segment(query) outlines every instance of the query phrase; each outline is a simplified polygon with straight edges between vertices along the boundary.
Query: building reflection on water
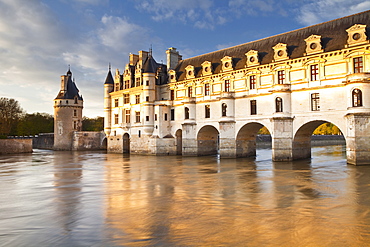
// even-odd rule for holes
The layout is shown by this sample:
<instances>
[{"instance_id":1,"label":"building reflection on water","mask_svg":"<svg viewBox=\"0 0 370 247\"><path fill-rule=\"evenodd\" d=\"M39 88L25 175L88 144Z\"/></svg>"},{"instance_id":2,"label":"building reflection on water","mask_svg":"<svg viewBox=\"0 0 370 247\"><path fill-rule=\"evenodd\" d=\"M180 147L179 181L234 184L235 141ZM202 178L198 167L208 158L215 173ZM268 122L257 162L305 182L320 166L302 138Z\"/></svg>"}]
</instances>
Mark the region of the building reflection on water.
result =
<instances>
[{"instance_id":1,"label":"building reflection on water","mask_svg":"<svg viewBox=\"0 0 370 247\"><path fill-rule=\"evenodd\" d=\"M185 158L179 157L129 156L122 157L108 156L108 164L105 168L106 194L106 223L116 230L109 231L110 237L116 244L128 246L156 245L161 246L195 246L234 245L309 246L360 245L370 240L369 195L370 168L346 166L341 147L338 151L334 146L332 150L323 150L317 148L317 158L307 161L276 163L264 160L244 159L218 159L214 157ZM327 152L333 153L328 157Z\"/></svg>"}]
</instances>

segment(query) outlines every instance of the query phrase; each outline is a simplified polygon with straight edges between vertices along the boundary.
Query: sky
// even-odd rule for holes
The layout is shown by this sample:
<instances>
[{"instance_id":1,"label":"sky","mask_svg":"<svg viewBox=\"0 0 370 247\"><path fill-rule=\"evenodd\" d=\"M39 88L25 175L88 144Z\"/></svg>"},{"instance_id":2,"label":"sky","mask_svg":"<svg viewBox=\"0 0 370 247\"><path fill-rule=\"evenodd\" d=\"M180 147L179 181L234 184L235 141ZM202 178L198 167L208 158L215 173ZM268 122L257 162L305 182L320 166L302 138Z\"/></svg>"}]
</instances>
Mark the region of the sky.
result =
<instances>
[{"instance_id":1,"label":"sky","mask_svg":"<svg viewBox=\"0 0 370 247\"><path fill-rule=\"evenodd\" d=\"M166 50L170 47L176 47L184 59L232 46L241 44L364 11L370 9L370 0L157 0L0 0L0 97L13 98L17 100L26 113L36 112L53 114L53 101L60 89L60 76L66 74L69 64L78 88L84 99L84 116L92 118L104 115L103 104L103 86L110 64L114 72L117 68L122 72L130 53L136 54L141 50L147 51L152 47L155 61L166 63Z\"/></svg>"}]
</instances>

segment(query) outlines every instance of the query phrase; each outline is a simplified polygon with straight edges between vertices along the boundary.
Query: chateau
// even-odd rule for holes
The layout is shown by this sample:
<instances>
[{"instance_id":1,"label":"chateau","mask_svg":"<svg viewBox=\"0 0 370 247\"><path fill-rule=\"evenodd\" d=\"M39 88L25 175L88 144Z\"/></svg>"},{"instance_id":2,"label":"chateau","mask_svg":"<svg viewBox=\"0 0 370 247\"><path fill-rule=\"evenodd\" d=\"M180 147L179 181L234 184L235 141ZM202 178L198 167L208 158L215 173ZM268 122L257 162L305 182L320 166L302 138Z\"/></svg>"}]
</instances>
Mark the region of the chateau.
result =
<instances>
[{"instance_id":1,"label":"chateau","mask_svg":"<svg viewBox=\"0 0 370 247\"><path fill-rule=\"evenodd\" d=\"M151 52L139 51L138 55L130 54L128 62L121 73L117 68L113 76L109 68L104 87L105 132L108 152L166 155L176 155L191 156L219 154L221 158L231 158L252 156L256 154L256 136L261 127L266 127L272 135L272 160L277 161L288 161L311 157L311 135L316 128L323 123L329 122L335 124L341 131L346 140L347 162L351 164L370 164L370 45L369 41L370 19L370 10L361 13L293 31L190 58L183 59L176 47L166 50L167 64L156 63Z\"/></svg>"}]
</instances>

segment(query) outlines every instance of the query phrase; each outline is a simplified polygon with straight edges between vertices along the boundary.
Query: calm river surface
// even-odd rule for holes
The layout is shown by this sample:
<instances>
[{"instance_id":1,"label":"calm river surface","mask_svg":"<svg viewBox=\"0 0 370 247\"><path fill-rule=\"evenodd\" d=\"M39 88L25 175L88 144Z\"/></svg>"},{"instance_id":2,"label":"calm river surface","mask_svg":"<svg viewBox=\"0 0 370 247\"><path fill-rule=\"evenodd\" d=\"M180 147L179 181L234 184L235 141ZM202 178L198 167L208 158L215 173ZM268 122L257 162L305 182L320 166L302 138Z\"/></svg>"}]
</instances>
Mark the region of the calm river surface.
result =
<instances>
[{"instance_id":1,"label":"calm river surface","mask_svg":"<svg viewBox=\"0 0 370 247\"><path fill-rule=\"evenodd\" d=\"M359 167L347 165L343 146L313 147L313 158L307 161L276 163L271 161L271 149L259 149L257 158L235 159L218 159L214 157L164 157L110 154L99 152L58 152L36 149L33 154L0 156L0 246L194 246L370 246L370 167Z\"/></svg>"}]
</instances>

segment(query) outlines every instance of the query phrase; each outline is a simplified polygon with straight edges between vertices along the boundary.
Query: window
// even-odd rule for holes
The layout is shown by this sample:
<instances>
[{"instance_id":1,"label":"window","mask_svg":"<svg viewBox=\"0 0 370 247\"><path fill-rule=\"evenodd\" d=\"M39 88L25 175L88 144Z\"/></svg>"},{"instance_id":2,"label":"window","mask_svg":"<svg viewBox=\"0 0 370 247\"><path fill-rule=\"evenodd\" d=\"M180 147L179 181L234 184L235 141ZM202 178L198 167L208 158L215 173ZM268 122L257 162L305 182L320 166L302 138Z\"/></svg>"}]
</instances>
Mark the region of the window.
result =
<instances>
[{"instance_id":1,"label":"window","mask_svg":"<svg viewBox=\"0 0 370 247\"><path fill-rule=\"evenodd\" d=\"M164 120L167 121L168 117L167 113L165 113L164 116Z\"/></svg>"},{"instance_id":2,"label":"window","mask_svg":"<svg viewBox=\"0 0 370 247\"><path fill-rule=\"evenodd\" d=\"M353 107L357 107L362 106L362 92L361 90L356 88L352 92L352 105Z\"/></svg>"},{"instance_id":3,"label":"window","mask_svg":"<svg viewBox=\"0 0 370 247\"><path fill-rule=\"evenodd\" d=\"M257 76L253 75L249 77L249 83L250 89L255 89L256 87L256 77Z\"/></svg>"},{"instance_id":4,"label":"window","mask_svg":"<svg viewBox=\"0 0 370 247\"><path fill-rule=\"evenodd\" d=\"M129 94L124 94L124 104L129 104L130 102L129 98Z\"/></svg>"},{"instance_id":5,"label":"window","mask_svg":"<svg viewBox=\"0 0 370 247\"><path fill-rule=\"evenodd\" d=\"M135 112L135 122L138 123L139 123L141 119L140 118L140 112Z\"/></svg>"},{"instance_id":6,"label":"window","mask_svg":"<svg viewBox=\"0 0 370 247\"><path fill-rule=\"evenodd\" d=\"M257 105L256 100L251 100L250 103L250 107L251 115L256 115L257 113Z\"/></svg>"},{"instance_id":7,"label":"window","mask_svg":"<svg viewBox=\"0 0 370 247\"><path fill-rule=\"evenodd\" d=\"M118 114L114 114L114 124L118 124L119 118Z\"/></svg>"},{"instance_id":8,"label":"window","mask_svg":"<svg viewBox=\"0 0 370 247\"><path fill-rule=\"evenodd\" d=\"M284 84L285 80L285 71L283 70L279 70L278 73L278 84Z\"/></svg>"},{"instance_id":9,"label":"window","mask_svg":"<svg viewBox=\"0 0 370 247\"><path fill-rule=\"evenodd\" d=\"M185 119L189 119L190 117L189 112L189 108L187 107L185 107Z\"/></svg>"},{"instance_id":10,"label":"window","mask_svg":"<svg viewBox=\"0 0 370 247\"><path fill-rule=\"evenodd\" d=\"M170 90L170 100L174 100L175 98L175 91L174 90Z\"/></svg>"},{"instance_id":11,"label":"window","mask_svg":"<svg viewBox=\"0 0 370 247\"><path fill-rule=\"evenodd\" d=\"M130 123L131 116L130 113L131 115L130 110L125 110L125 123Z\"/></svg>"},{"instance_id":12,"label":"window","mask_svg":"<svg viewBox=\"0 0 370 247\"><path fill-rule=\"evenodd\" d=\"M123 90L123 81L120 81L120 90Z\"/></svg>"},{"instance_id":13,"label":"window","mask_svg":"<svg viewBox=\"0 0 370 247\"><path fill-rule=\"evenodd\" d=\"M356 57L353 59L354 73L362 73L363 71L363 61L362 57Z\"/></svg>"},{"instance_id":14,"label":"window","mask_svg":"<svg viewBox=\"0 0 370 247\"><path fill-rule=\"evenodd\" d=\"M146 86L149 86L149 80L146 80Z\"/></svg>"},{"instance_id":15,"label":"window","mask_svg":"<svg viewBox=\"0 0 370 247\"><path fill-rule=\"evenodd\" d=\"M171 110L170 114L171 112L170 116L170 120L173 121L175 120L175 109L171 109Z\"/></svg>"},{"instance_id":16,"label":"window","mask_svg":"<svg viewBox=\"0 0 370 247\"><path fill-rule=\"evenodd\" d=\"M315 81L319 80L319 73L318 64L314 64L316 65L311 65L310 68L310 79L311 81Z\"/></svg>"},{"instance_id":17,"label":"window","mask_svg":"<svg viewBox=\"0 0 370 247\"><path fill-rule=\"evenodd\" d=\"M76 96L74 99L74 103L77 104L78 104L78 98Z\"/></svg>"},{"instance_id":18,"label":"window","mask_svg":"<svg viewBox=\"0 0 370 247\"><path fill-rule=\"evenodd\" d=\"M230 80L225 80L225 92L230 92Z\"/></svg>"},{"instance_id":19,"label":"window","mask_svg":"<svg viewBox=\"0 0 370 247\"><path fill-rule=\"evenodd\" d=\"M192 87L188 87L188 97L192 97Z\"/></svg>"},{"instance_id":20,"label":"window","mask_svg":"<svg viewBox=\"0 0 370 247\"><path fill-rule=\"evenodd\" d=\"M77 117L77 110L74 110L74 117Z\"/></svg>"},{"instance_id":21,"label":"window","mask_svg":"<svg viewBox=\"0 0 370 247\"><path fill-rule=\"evenodd\" d=\"M319 111L320 109L320 104L319 106L320 100L319 93L315 93L311 94L311 110L314 111Z\"/></svg>"},{"instance_id":22,"label":"window","mask_svg":"<svg viewBox=\"0 0 370 247\"><path fill-rule=\"evenodd\" d=\"M119 100L118 99L114 99L114 107L118 107L119 103Z\"/></svg>"},{"instance_id":23,"label":"window","mask_svg":"<svg viewBox=\"0 0 370 247\"><path fill-rule=\"evenodd\" d=\"M275 99L275 104L276 112L283 112L283 105L282 98L278 97Z\"/></svg>"},{"instance_id":24,"label":"window","mask_svg":"<svg viewBox=\"0 0 370 247\"><path fill-rule=\"evenodd\" d=\"M205 105L205 118L210 118L210 105Z\"/></svg>"},{"instance_id":25,"label":"window","mask_svg":"<svg viewBox=\"0 0 370 247\"><path fill-rule=\"evenodd\" d=\"M138 77L135 79L136 87L137 87L141 85L141 79L142 78Z\"/></svg>"},{"instance_id":26,"label":"window","mask_svg":"<svg viewBox=\"0 0 370 247\"><path fill-rule=\"evenodd\" d=\"M154 120L157 121L157 114L154 115Z\"/></svg>"},{"instance_id":27,"label":"window","mask_svg":"<svg viewBox=\"0 0 370 247\"><path fill-rule=\"evenodd\" d=\"M224 116L222 117L227 116L227 105L228 104L224 103L222 105L222 116Z\"/></svg>"},{"instance_id":28,"label":"window","mask_svg":"<svg viewBox=\"0 0 370 247\"><path fill-rule=\"evenodd\" d=\"M125 89L131 88L130 87L130 80L125 80Z\"/></svg>"},{"instance_id":29,"label":"window","mask_svg":"<svg viewBox=\"0 0 370 247\"><path fill-rule=\"evenodd\" d=\"M149 102L149 96L146 96L146 101Z\"/></svg>"},{"instance_id":30,"label":"window","mask_svg":"<svg viewBox=\"0 0 370 247\"><path fill-rule=\"evenodd\" d=\"M146 120L148 123L149 120L149 116L146 116Z\"/></svg>"},{"instance_id":31,"label":"window","mask_svg":"<svg viewBox=\"0 0 370 247\"><path fill-rule=\"evenodd\" d=\"M115 91L119 91L119 83L116 83L115 86Z\"/></svg>"},{"instance_id":32,"label":"window","mask_svg":"<svg viewBox=\"0 0 370 247\"><path fill-rule=\"evenodd\" d=\"M209 83L205 84L204 85L204 92L205 90L204 94L205 96L209 96L210 94L210 87Z\"/></svg>"},{"instance_id":33,"label":"window","mask_svg":"<svg viewBox=\"0 0 370 247\"><path fill-rule=\"evenodd\" d=\"M135 103L138 104L140 103L140 94L136 94L138 95L135 95Z\"/></svg>"}]
</instances>

